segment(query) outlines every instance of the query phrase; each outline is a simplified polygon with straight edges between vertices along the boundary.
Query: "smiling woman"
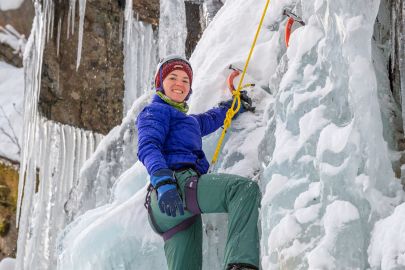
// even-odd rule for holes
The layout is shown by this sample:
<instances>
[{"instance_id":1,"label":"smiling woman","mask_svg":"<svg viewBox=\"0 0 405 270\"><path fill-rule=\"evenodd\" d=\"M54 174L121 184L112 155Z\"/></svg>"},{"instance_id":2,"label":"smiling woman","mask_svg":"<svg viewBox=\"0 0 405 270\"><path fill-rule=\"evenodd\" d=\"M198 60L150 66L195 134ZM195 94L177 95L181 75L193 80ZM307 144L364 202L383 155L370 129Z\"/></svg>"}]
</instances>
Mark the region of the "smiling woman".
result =
<instances>
[{"instance_id":1,"label":"smiling woman","mask_svg":"<svg viewBox=\"0 0 405 270\"><path fill-rule=\"evenodd\" d=\"M202 226L201 213L229 213L229 230L224 267L228 270L257 270L259 263L259 242L257 226L260 194L258 185L250 180L236 175L207 173L209 164L202 149L202 137L214 132L222 126L227 112L233 101L224 102L202 114L187 114L188 108L187 101L191 93L193 75L190 63L181 56L170 56L159 63L155 76L156 94L151 102L137 117L138 139L138 156L148 171L151 184L148 189L145 205L148 210L150 224L154 230L162 236L165 241L164 248L169 270L202 270Z\"/></svg>"},{"instance_id":2,"label":"smiling woman","mask_svg":"<svg viewBox=\"0 0 405 270\"><path fill-rule=\"evenodd\" d=\"M165 89L165 93L168 97L174 101L179 102L183 102L188 95L190 91L190 80L187 74L187 73L182 70L174 70L164 79L163 84L163 88Z\"/></svg>"}]
</instances>

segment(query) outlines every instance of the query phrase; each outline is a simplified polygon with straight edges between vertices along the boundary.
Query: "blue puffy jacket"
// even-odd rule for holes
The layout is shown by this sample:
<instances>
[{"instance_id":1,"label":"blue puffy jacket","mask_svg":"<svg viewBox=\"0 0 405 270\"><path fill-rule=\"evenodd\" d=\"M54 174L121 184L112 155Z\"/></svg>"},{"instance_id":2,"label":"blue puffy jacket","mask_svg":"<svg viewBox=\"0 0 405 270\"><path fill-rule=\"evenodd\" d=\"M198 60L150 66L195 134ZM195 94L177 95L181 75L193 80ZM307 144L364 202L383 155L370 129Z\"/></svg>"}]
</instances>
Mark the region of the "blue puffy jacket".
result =
<instances>
[{"instance_id":1,"label":"blue puffy jacket","mask_svg":"<svg viewBox=\"0 0 405 270\"><path fill-rule=\"evenodd\" d=\"M202 137L211 133L221 127L226 116L227 108L223 107L214 108L204 113L195 115L188 115L176 109L162 100L159 96L155 95L151 104L145 107L139 115L137 119L138 137L138 158L146 167L150 175L161 169L170 169L174 170L187 167L195 168L201 174L205 174L208 170L209 164L202 149Z\"/></svg>"}]
</instances>

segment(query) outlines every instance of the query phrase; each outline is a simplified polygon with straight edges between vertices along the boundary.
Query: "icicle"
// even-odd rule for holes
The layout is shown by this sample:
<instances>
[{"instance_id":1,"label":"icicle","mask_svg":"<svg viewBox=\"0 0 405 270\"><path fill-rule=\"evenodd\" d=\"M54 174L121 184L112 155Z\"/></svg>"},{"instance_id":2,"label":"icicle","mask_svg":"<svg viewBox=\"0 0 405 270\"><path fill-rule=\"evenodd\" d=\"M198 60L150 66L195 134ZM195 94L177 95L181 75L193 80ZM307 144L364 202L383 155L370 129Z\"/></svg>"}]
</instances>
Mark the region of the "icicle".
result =
<instances>
[{"instance_id":1,"label":"icicle","mask_svg":"<svg viewBox=\"0 0 405 270\"><path fill-rule=\"evenodd\" d=\"M60 42L61 28L61 24L62 22L60 17L58 23L57 38L57 56L59 56Z\"/></svg>"},{"instance_id":2,"label":"icicle","mask_svg":"<svg viewBox=\"0 0 405 270\"><path fill-rule=\"evenodd\" d=\"M127 45L130 44L130 40L132 35L132 31L133 15L133 7L132 0L126 0L125 11L125 19L126 25L125 29L126 33L127 40L126 38Z\"/></svg>"},{"instance_id":3,"label":"icicle","mask_svg":"<svg viewBox=\"0 0 405 270\"><path fill-rule=\"evenodd\" d=\"M70 4L67 17L67 29L66 33L67 35L67 39L69 39L70 29L71 14L72 12L71 1Z\"/></svg>"},{"instance_id":4,"label":"icicle","mask_svg":"<svg viewBox=\"0 0 405 270\"><path fill-rule=\"evenodd\" d=\"M125 82L124 105L124 114L125 116L134 101L144 93L149 90L155 72L154 68L157 62L157 47L156 42L157 38L155 35L151 25L136 20L133 9L132 0L126 0L125 12L124 45L124 78Z\"/></svg>"},{"instance_id":5,"label":"icicle","mask_svg":"<svg viewBox=\"0 0 405 270\"><path fill-rule=\"evenodd\" d=\"M52 1L50 13L50 27L49 31L50 33L50 37L53 38L54 21L55 9L55 5Z\"/></svg>"},{"instance_id":6,"label":"icicle","mask_svg":"<svg viewBox=\"0 0 405 270\"><path fill-rule=\"evenodd\" d=\"M20 173L18 201L17 206L17 225L19 224L22 210L21 208L26 181L29 181L29 166L28 162L31 158L33 145L29 144L35 137L36 130L35 129L37 111L36 110L40 81L41 77L39 68L42 64L43 39L44 27L44 19L40 4L36 2L35 5L35 9L36 15L33 22L32 32L27 43L23 58L24 60L25 85L24 102L24 113L22 141L23 143L22 147ZM25 194L26 196L30 196L30 194Z\"/></svg>"},{"instance_id":7,"label":"icicle","mask_svg":"<svg viewBox=\"0 0 405 270\"><path fill-rule=\"evenodd\" d=\"M75 20L76 4L76 0L70 0L70 7L72 8L71 19L72 22L71 27L71 33L73 36L74 32L75 24Z\"/></svg>"},{"instance_id":8,"label":"icicle","mask_svg":"<svg viewBox=\"0 0 405 270\"><path fill-rule=\"evenodd\" d=\"M28 210L28 216L23 217L27 219L25 225L30 228L29 238L24 234L28 231L21 231L19 240L19 244L25 252L19 256L19 260L26 261L35 262L34 266L29 269L34 270L52 269L56 264L56 257L54 249L56 245L57 236L61 228L65 227L67 222L67 218L63 211L65 203L69 197L70 191L76 182L74 180L78 178L79 171L88 156L94 151L95 147L94 141L88 138L97 136L91 132L59 124L42 118L37 125L37 135L34 152L37 158L33 164L32 168L39 168L39 174L40 184L34 200L31 197L31 202L29 205L23 204L23 209ZM29 188L35 189L35 181L30 181ZM89 140L93 143L91 149L87 146ZM34 176L37 170L33 170Z\"/></svg>"},{"instance_id":9,"label":"icicle","mask_svg":"<svg viewBox=\"0 0 405 270\"><path fill-rule=\"evenodd\" d=\"M83 34L84 20L85 12L86 0L79 0L79 17L80 15L79 24L79 29L78 46L77 59L76 70L78 70L80 64L82 47Z\"/></svg>"}]
</instances>

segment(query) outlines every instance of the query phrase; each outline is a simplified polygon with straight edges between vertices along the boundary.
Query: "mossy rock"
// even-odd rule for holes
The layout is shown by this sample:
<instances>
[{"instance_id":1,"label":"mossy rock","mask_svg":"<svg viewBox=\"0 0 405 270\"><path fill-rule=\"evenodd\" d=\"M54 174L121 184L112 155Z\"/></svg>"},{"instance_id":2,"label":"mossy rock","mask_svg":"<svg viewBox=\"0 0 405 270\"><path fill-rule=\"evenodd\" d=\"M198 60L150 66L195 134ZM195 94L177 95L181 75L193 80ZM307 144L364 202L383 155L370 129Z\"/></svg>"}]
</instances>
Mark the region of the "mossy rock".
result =
<instances>
[{"instance_id":1,"label":"mossy rock","mask_svg":"<svg viewBox=\"0 0 405 270\"><path fill-rule=\"evenodd\" d=\"M3 237L7 235L10 230L10 222L9 222L6 220L2 220L0 223L0 236Z\"/></svg>"},{"instance_id":2,"label":"mossy rock","mask_svg":"<svg viewBox=\"0 0 405 270\"><path fill-rule=\"evenodd\" d=\"M18 188L18 170L13 166L8 165L0 162L0 204L5 207L10 208L14 213L16 209L17 200Z\"/></svg>"}]
</instances>

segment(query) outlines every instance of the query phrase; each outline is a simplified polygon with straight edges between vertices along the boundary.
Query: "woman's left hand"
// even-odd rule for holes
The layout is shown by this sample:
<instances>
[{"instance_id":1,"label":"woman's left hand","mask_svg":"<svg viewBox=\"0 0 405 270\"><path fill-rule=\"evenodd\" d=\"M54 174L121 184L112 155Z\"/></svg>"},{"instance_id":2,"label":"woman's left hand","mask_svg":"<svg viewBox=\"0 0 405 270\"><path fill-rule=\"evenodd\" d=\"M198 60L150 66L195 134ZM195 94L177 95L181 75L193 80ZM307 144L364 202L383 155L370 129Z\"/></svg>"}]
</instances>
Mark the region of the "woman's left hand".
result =
<instances>
[{"instance_id":1,"label":"woman's left hand","mask_svg":"<svg viewBox=\"0 0 405 270\"><path fill-rule=\"evenodd\" d=\"M247 91L243 90L244 91L240 91L240 95L241 105L239 110L235 116L234 118L235 118L240 114L245 112L248 111L254 112L255 111L255 107L251 106L253 105L252 99L248 96ZM229 109L231 108L233 101L233 97L232 99L225 101L220 102L219 104L220 108L221 106ZM234 109L236 109L238 105L238 101L236 101L234 107Z\"/></svg>"}]
</instances>

